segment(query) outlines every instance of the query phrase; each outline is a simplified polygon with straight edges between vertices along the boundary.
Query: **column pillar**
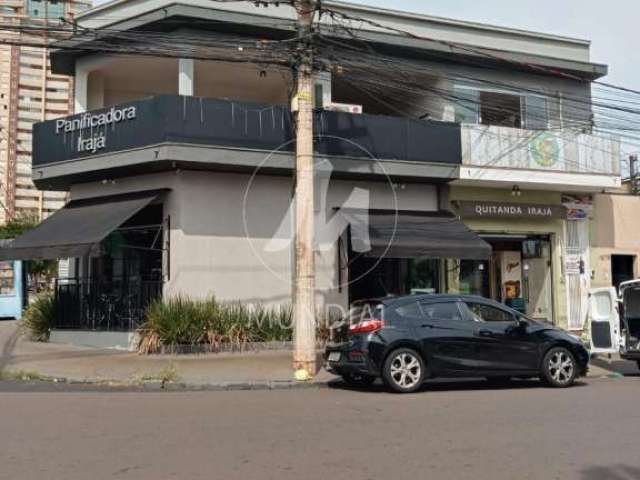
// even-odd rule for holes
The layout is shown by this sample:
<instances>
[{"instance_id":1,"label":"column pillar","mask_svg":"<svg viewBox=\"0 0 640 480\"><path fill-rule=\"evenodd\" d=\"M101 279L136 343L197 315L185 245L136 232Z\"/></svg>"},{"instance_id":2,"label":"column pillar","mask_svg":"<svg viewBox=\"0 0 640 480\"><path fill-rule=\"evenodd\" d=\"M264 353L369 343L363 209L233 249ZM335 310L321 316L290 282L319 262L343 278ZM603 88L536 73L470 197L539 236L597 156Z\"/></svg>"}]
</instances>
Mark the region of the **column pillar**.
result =
<instances>
[{"instance_id":1,"label":"column pillar","mask_svg":"<svg viewBox=\"0 0 640 480\"><path fill-rule=\"evenodd\" d=\"M89 71L81 68L77 68L75 77L74 114L77 114L86 112L88 107L88 81Z\"/></svg>"},{"instance_id":2,"label":"column pillar","mask_svg":"<svg viewBox=\"0 0 640 480\"><path fill-rule=\"evenodd\" d=\"M332 103L332 78L331 73L322 71L315 73L314 84L316 100L316 107L324 108Z\"/></svg>"},{"instance_id":3,"label":"column pillar","mask_svg":"<svg viewBox=\"0 0 640 480\"><path fill-rule=\"evenodd\" d=\"M193 59L180 58L179 61L179 95L190 96L194 95L194 84L195 76L194 78L195 63Z\"/></svg>"}]
</instances>

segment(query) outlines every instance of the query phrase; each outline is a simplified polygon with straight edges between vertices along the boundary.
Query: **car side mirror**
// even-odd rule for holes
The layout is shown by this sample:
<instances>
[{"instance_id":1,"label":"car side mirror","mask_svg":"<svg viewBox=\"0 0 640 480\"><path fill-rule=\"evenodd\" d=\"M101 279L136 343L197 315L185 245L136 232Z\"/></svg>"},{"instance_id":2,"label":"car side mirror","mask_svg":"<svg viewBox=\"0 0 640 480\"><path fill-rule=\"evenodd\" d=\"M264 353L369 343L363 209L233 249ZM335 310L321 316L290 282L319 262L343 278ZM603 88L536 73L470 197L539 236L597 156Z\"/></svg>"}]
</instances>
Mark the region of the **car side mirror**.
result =
<instances>
[{"instance_id":1,"label":"car side mirror","mask_svg":"<svg viewBox=\"0 0 640 480\"><path fill-rule=\"evenodd\" d=\"M521 329L525 329L528 327L529 323L525 318L519 317L518 317L516 321L516 324L517 328Z\"/></svg>"}]
</instances>

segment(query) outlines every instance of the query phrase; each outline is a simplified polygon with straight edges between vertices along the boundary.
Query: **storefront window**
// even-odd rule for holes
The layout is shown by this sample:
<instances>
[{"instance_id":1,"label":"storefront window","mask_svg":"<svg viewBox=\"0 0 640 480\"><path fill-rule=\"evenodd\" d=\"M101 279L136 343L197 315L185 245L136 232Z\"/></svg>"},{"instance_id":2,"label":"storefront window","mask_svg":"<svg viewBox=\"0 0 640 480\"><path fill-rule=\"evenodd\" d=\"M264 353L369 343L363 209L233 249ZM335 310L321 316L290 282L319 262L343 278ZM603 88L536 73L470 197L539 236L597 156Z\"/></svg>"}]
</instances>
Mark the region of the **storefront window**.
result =
<instances>
[{"instance_id":1,"label":"storefront window","mask_svg":"<svg viewBox=\"0 0 640 480\"><path fill-rule=\"evenodd\" d=\"M406 285L405 289L406 293L411 294L437 293L439 280L439 260L430 258L420 258L407 260L408 269L406 279Z\"/></svg>"},{"instance_id":2,"label":"storefront window","mask_svg":"<svg viewBox=\"0 0 640 480\"><path fill-rule=\"evenodd\" d=\"M13 262L0 262L0 295L15 295L15 275L14 266Z\"/></svg>"},{"instance_id":3,"label":"storefront window","mask_svg":"<svg viewBox=\"0 0 640 480\"><path fill-rule=\"evenodd\" d=\"M103 245L104 249L104 256L92 258L94 276L100 279L121 282L125 285L131 282L150 281L162 281L162 205L153 205L144 209L106 238Z\"/></svg>"},{"instance_id":4,"label":"storefront window","mask_svg":"<svg viewBox=\"0 0 640 480\"><path fill-rule=\"evenodd\" d=\"M408 259L398 258L377 258L355 257L350 260L349 270L350 280L349 294L351 302L366 299L414 294L435 293L440 293L439 285L440 273L440 260L429 258Z\"/></svg>"},{"instance_id":5,"label":"storefront window","mask_svg":"<svg viewBox=\"0 0 640 480\"><path fill-rule=\"evenodd\" d=\"M452 294L459 294L478 295L486 297L490 297L489 270L489 262L470 260L448 260L445 262L447 270L447 279L446 292Z\"/></svg>"}]
</instances>

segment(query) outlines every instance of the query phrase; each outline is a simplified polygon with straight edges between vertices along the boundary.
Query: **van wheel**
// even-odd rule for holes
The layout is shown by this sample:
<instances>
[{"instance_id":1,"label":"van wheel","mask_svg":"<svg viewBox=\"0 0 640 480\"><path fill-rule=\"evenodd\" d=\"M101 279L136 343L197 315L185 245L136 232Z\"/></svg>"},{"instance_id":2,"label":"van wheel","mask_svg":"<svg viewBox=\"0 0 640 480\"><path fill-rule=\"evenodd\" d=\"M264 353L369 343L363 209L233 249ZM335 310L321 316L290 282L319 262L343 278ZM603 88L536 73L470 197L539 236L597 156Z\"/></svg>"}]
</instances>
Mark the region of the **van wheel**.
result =
<instances>
[{"instance_id":1,"label":"van wheel","mask_svg":"<svg viewBox=\"0 0 640 480\"><path fill-rule=\"evenodd\" d=\"M414 392L421 387L425 378L425 364L421 357L416 351L406 348L401 348L391 352L388 356L384 364L383 371L383 379L386 385L396 392L401 393L409 393Z\"/></svg>"},{"instance_id":2,"label":"van wheel","mask_svg":"<svg viewBox=\"0 0 640 480\"><path fill-rule=\"evenodd\" d=\"M543 359L541 373L541 377L546 385L556 388L565 388L572 385L577 375L577 368L575 359L572 353L566 347L554 347L549 350Z\"/></svg>"}]
</instances>

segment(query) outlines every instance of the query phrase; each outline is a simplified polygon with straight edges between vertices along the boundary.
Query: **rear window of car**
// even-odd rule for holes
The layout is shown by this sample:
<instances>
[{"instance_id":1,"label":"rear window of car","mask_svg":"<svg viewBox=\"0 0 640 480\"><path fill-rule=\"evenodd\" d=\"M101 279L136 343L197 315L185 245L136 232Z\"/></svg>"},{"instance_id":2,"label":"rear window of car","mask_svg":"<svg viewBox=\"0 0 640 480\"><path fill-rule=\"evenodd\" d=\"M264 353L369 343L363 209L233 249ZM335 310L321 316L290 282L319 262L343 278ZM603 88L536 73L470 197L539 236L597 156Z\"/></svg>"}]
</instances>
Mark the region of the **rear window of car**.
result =
<instances>
[{"instance_id":1,"label":"rear window of car","mask_svg":"<svg viewBox=\"0 0 640 480\"><path fill-rule=\"evenodd\" d=\"M422 317L422 312L419 306L417 301L411 301L413 302L406 303L396 308L395 309L396 314L404 318L411 318Z\"/></svg>"},{"instance_id":2,"label":"rear window of car","mask_svg":"<svg viewBox=\"0 0 640 480\"><path fill-rule=\"evenodd\" d=\"M349 311L346 319L349 324L353 324L369 320L379 319L383 318L384 304L380 302L370 301L372 302L365 302L352 306Z\"/></svg>"},{"instance_id":3,"label":"rear window of car","mask_svg":"<svg viewBox=\"0 0 640 480\"><path fill-rule=\"evenodd\" d=\"M428 320L444 320L459 321L463 320L461 312L456 302L431 302L427 303L422 303L420 306L424 317Z\"/></svg>"}]
</instances>

